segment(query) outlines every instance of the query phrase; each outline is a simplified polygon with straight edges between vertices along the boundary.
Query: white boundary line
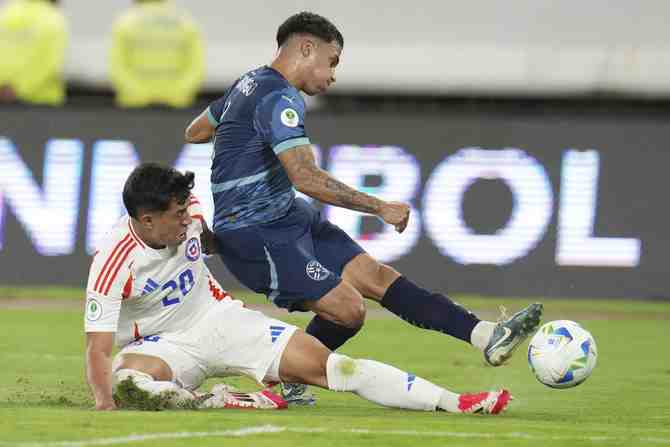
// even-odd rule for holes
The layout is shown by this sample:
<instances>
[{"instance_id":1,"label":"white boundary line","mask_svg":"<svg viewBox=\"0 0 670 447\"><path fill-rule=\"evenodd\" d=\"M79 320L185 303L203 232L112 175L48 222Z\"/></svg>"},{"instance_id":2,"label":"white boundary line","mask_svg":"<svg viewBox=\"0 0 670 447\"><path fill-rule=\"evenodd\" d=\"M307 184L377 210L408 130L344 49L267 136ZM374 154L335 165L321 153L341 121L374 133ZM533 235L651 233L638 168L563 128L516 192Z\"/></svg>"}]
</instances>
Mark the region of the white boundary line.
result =
<instances>
[{"instance_id":1,"label":"white boundary line","mask_svg":"<svg viewBox=\"0 0 670 447\"><path fill-rule=\"evenodd\" d=\"M244 437L259 434L284 432L285 428L270 425L251 427L234 430L230 430L203 432L182 432L160 433L130 435L122 437L106 438L102 438L78 441L68 441L48 442L42 443L38 442L20 443L0 441L0 446L27 447L75 447L100 446L132 443L150 440L165 439L201 438L206 437Z\"/></svg>"},{"instance_id":2,"label":"white boundary line","mask_svg":"<svg viewBox=\"0 0 670 447\"><path fill-rule=\"evenodd\" d=\"M20 443L4 441L0 441L0 447L77 447L100 446L127 444L151 440L166 439L179 439L217 437L244 437L272 433L322 433L383 435L402 436L453 438L512 439L521 439L543 441L583 441L608 443L628 441L631 437L609 436L543 436L520 432L512 432L495 434L491 433L440 431L397 430L340 429L318 428L283 427L271 425L263 425L231 430L200 432L178 432L143 434L139 434L110 438L101 438L77 441L33 442ZM670 444L670 438L650 437L638 438L638 441L653 444Z\"/></svg>"}]
</instances>

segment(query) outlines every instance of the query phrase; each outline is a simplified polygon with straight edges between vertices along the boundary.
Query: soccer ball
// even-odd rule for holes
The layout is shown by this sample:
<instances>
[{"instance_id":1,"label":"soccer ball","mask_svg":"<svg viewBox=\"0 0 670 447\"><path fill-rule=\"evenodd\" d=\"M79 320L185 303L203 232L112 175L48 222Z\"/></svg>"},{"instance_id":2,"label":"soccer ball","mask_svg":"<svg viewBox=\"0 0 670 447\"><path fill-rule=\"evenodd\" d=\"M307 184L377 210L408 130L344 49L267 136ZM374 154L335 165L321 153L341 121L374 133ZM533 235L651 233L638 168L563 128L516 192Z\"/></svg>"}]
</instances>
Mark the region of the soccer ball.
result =
<instances>
[{"instance_id":1,"label":"soccer ball","mask_svg":"<svg viewBox=\"0 0 670 447\"><path fill-rule=\"evenodd\" d=\"M528 348L528 360L530 367L538 381L552 388L570 388L578 385L585 381L591 374L597 362L597 349L595 341L591 334L576 322L565 320L558 320L544 324L532 338Z\"/></svg>"}]
</instances>

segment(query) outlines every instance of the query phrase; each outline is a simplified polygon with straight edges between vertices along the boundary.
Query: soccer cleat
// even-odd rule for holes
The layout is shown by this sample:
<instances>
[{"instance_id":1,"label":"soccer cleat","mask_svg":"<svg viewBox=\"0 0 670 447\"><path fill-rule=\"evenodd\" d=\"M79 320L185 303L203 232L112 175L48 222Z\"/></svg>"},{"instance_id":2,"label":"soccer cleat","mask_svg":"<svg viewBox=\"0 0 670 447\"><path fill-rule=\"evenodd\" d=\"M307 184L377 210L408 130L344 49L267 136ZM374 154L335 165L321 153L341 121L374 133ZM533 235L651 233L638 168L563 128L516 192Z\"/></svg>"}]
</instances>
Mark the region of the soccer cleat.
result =
<instances>
[{"instance_id":1,"label":"soccer cleat","mask_svg":"<svg viewBox=\"0 0 670 447\"><path fill-rule=\"evenodd\" d=\"M316 396L307 390L308 386L304 384L296 383L283 383L281 386L281 394L283 399L290 405L299 405L308 406L315 405L316 401Z\"/></svg>"},{"instance_id":2,"label":"soccer cleat","mask_svg":"<svg viewBox=\"0 0 670 447\"><path fill-rule=\"evenodd\" d=\"M543 308L542 304L535 303L528 306L515 314L511 317L499 322L495 327L490 340L484 352L485 359L491 366L498 366L502 364L511 357L514 351L527 337L533 333L540 324Z\"/></svg>"},{"instance_id":3,"label":"soccer cleat","mask_svg":"<svg viewBox=\"0 0 670 447\"><path fill-rule=\"evenodd\" d=\"M502 412L506 409L513 398L508 390L502 390L491 392L485 392L473 394L461 394L459 397L459 411L463 413L482 414L498 414Z\"/></svg>"},{"instance_id":4,"label":"soccer cleat","mask_svg":"<svg viewBox=\"0 0 670 447\"><path fill-rule=\"evenodd\" d=\"M198 408L207 409L217 408L230 409L250 409L279 410L287 408L287 403L282 397L277 395L266 389L258 392L250 393L244 393L235 391L231 391L230 387L225 386L220 388L214 388L209 396L199 403Z\"/></svg>"}]
</instances>

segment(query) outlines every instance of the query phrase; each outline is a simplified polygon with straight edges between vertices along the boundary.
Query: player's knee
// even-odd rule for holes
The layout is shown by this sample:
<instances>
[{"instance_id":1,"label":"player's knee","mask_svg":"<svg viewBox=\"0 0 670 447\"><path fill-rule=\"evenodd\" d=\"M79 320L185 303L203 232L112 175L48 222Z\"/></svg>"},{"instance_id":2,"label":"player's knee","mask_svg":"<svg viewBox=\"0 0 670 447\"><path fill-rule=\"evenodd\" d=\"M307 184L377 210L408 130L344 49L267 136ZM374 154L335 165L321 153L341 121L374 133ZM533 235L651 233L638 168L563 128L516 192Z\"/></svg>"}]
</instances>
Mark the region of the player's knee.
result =
<instances>
[{"instance_id":1,"label":"player's knee","mask_svg":"<svg viewBox=\"0 0 670 447\"><path fill-rule=\"evenodd\" d=\"M132 369L122 368L114 371L112 379L113 383L113 389L116 394L120 407L135 408L151 408L155 409L168 408L182 408L187 404L193 401L195 397L194 393L172 382L166 381L157 381L150 375L144 372ZM153 401L147 398L147 394L151 397L158 397L161 399ZM138 390L144 391L138 393Z\"/></svg>"},{"instance_id":2,"label":"player's knee","mask_svg":"<svg viewBox=\"0 0 670 447\"><path fill-rule=\"evenodd\" d=\"M344 326L353 329L360 329L364 324L366 313L366 308L363 300L359 298L350 300L342 311L340 318L341 319L340 323Z\"/></svg>"},{"instance_id":3,"label":"player's knee","mask_svg":"<svg viewBox=\"0 0 670 447\"><path fill-rule=\"evenodd\" d=\"M112 378L113 387L115 388L122 382L127 380L131 380L135 385L139 387L145 383L153 381L153 377L146 373L136 370L132 369L122 368L114 371Z\"/></svg>"}]
</instances>

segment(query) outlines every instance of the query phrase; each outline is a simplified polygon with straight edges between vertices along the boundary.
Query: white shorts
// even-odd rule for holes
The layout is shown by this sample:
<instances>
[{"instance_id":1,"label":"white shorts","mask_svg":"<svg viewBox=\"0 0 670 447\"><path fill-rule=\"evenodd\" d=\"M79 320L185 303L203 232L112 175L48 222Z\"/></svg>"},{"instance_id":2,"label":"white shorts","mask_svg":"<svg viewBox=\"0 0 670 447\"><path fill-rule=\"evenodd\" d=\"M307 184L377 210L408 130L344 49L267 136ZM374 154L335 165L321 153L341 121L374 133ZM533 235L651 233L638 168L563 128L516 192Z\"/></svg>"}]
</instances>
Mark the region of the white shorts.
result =
<instances>
[{"instance_id":1,"label":"white shorts","mask_svg":"<svg viewBox=\"0 0 670 447\"><path fill-rule=\"evenodd\" d=\"M172 370L174 382L187 389L194 390L200 386L206 378L245 375L259 382L266 381L279 381L279 364L284 350L297 327L266 316L260 312L244 308L241 301L231 299L231 303L221 303L215 307L199 321L196 326L177 332L148 336L128 344L116 356L114 362L114 370L120 362L120 355L132 353L158 357L165 361Z\"/></svg>"}]
</instances>

